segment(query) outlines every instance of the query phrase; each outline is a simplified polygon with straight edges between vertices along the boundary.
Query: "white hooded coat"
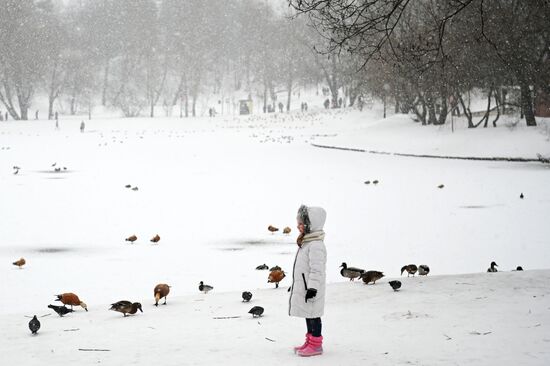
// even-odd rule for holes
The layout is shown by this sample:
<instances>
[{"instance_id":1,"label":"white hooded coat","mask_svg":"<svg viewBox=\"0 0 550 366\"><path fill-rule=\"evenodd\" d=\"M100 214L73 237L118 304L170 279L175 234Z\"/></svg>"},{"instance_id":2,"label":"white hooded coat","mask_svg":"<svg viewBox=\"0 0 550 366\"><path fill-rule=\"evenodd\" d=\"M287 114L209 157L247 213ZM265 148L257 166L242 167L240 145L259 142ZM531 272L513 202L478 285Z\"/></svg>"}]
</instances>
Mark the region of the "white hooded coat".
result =
<instances>
[{"instance_id":1,"label":"white hooded coat","mask_svg":"<svg viewBox=\"0 0 550 366\"><path fill-rule=\"evenodd\" d=\"M326 272L326 250L323 239L324 235L323 228L326 218L326 213L324 209L319 207L308 207L307 210L310 222L310 233L304 237L304 242L297 252L293 268L293 278L289 301L289 315L304 318L315 318L323 316L324 312ZM305 300L306 293L308 288L313 288L317 290L317 295L311 299ZM307 237L320 237L311 241L307 241Z\"/></svg>"}]
</instances>

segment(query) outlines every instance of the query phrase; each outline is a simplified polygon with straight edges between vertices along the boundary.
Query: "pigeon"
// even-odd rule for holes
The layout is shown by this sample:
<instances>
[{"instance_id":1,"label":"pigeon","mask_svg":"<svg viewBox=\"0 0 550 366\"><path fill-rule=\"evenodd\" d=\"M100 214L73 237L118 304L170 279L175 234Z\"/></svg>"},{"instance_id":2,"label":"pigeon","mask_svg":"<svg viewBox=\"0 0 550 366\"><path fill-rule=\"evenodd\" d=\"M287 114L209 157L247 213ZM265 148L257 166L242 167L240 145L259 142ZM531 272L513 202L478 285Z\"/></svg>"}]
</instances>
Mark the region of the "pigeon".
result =
<instances>
[{"instance_id":1,"label":"pigeon","mask_svg":"<svg viewBox=\"0 0 550 366\"><path fill-rule=\"evenodd\" d=\"M390 286L391 286L394 291L398 291L399 290L401 286L401 282L397 280L391 280L393 281L389 281Z\"/></svg>"},{"instance_id":2,"label":"pigeon","mask_svg":"<svg viewBox=\"0 0 550 366\"><path fill-rule=\"evenodd\" d=\"M443 189L444 188L444 184L442 184L438 185L439 190L440 189Z\"/></svg>"},{"instance_id":3,"label":"pigeon","mask_svg":"<svg viewBox=\"0 0 550 366\"><path fill-rule=\"evenodd\" d=\"M261 317L264 311L264 308L260 306L254 306L254 307L250 309L248 313L253 315L253 318L257 316L257 317Z\"/></svg>"},{"instance_id":4,"label":"pigeon","mask_svg":"<svg viewBox=\"0 0 550 366\"><path fill-rule=\"evenodd\" d=\"M516 271L523 271L523 270L522 266L517 266Z\"/></svg>"},{"instance_id":5,"label":"pigeon","mask_svg":"<svg viewBox=\"0 0 550 366\"><path fill-rule=\"evenodd\" d=\"M132 191L138 191L139 188L136 186L130 189L134 190Z\"/></svg>"},{"instance_id":6,"label":"pigeon","mask_svg":"<svg viewBox=\"0 0 550 366\"><path fill-rule=\"evenodd\" d=\"M376 185L380 182L378 180L374 180L373 183L375 185Z\"/></svg>"},{"instance_id":7,"label":"pigeon","mask_svg":"<svg viewBox=\"0 0 550 366\"><path fill-rule=\"evenodd\" d=\"M246 291L242 292L243 303L244 302L248 302L250 301L252 297L252 293L247 291Z\"/></svg>"},{"instance_id":8,"label":"pigeon","mask_svg":"<svg viewBox=\"0 0 550 366\"><path fill-rule=\"evenodd\" d=\"M418 274L422 276L426 276L430 271L430 270L429 266L425 265L419 265L418 268Z\"/></svg>"},{"instance_id":9,"label":"pigeon","mask_svg":"<svg viewBox=\"0 0 550 366\"><path fill-rule=\"evenodd\" d=\"M267 270L269 267L265 264L263 264L258 266L257 265L256 270Z\"/></svg>"},{"instance_id":10,"label":"pigeon","mask_svg":"<svg viewBox=\"0 0 550 366\"><path fill-rule=\"evenodd\" d=\"M214 289L213 288L213 287L209 285L203 283L203 281L200 281L199 287L199 291L204 292L205 294Z\"/></svg>"},{"instance_id":11,"label":"pigeon","mask_svg":"<svg viewBox=\"0 0 550 366\"><path fill-rule=\"evenodd\" d=\"M494 273L494 272L498 272L498 270L494 267L498 267L498 266L494 261L492 262L491 263L490 268L488 268L487 272Z\"/></svg>"},{"instance_id":12,"label":"pigeon","mask_svg":"<svg viewBox=\"0 0 550 366\"><path fill-rule=\"evenodd\" d=\"M524 199L524 196L522 192L520 195L520 199Z\"/></svg>"},{"instance_id":13,"label":"pigeon","mask_svg":"<svg viewBox=\"0 0 550 366\"><path fill-rule=\"evenodd\" d=\"M368 184L367 185L371 183L368 179L367 181L364 182L364 184Z\"/></svg>"},{"instance_id":14,"label":"pigeon","mask_svg":"<svg viewBox=\"0 0 550 366\"><path fill-rule=\"evenodd\" d=\"M61 317L62 317L67 314L72 312L75 310L70 309L63 305L64 306L51 305L51 304L47 307L52 309Z\"/></svg>"},{"instance_id":15,"label":"pigeon","mask_svg":"<svg viewBox=\"0 0 550 366\"><path fill-rule=\"evenodd\" d=\"M129 184L125 185L125 188L131 188L131 186L132 185Z\"/></svg>"},{"instance_id":16,"label":"pigeon","mask_svg":"<svg viewBox=\"0 0 550 366\"><path fill-rule=\"evenodd\" d=\"M41 325L39 320L38 320L36 315L34 315L34 317L30 320L28 325L30 330L32 334L36 334L40 328Z\"/></svg>"}]
</instances>

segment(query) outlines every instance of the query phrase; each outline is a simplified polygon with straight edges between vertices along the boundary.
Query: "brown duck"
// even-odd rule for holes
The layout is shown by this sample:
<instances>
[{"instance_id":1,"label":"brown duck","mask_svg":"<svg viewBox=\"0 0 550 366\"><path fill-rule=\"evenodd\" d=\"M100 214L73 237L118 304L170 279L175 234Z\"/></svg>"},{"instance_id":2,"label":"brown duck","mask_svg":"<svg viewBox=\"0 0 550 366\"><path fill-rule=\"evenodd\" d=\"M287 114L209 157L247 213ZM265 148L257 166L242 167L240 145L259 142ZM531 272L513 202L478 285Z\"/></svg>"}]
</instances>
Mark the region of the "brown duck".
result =
<instances>
[{"instance_id":1,"label":"brown duck","mask_svg":"<svg viewBox=\"0 0 550 366\"><path fill-rule=\"evenodd\" d=\"M123 313L125 317L129 314L135 314L139 309L142 313L143 311L140 303L134 302L136 303L132 303L129 301L123 300L115 303L111 304L111 308L108 310L112 310Z\"/></svg>"}]
</instances>

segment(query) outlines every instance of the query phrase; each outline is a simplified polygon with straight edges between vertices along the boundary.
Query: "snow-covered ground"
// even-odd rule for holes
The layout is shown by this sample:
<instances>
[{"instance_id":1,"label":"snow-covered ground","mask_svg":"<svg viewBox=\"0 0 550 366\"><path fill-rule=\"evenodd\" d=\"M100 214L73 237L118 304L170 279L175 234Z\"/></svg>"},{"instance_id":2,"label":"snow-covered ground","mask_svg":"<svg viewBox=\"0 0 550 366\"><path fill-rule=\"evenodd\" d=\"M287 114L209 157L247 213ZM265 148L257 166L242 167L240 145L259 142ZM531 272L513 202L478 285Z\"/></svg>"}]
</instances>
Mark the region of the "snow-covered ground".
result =
<instances>
[{"instance_id":1,"label":"snow-covered ground","mask_svg":"<svg viewBox=\"0 0 550 366\"><path fill-rule=\"evenodd\" d=\"M324 322L328 353L312 362L329 365L365 363L378 364L548 364L550 304L548 299L550 271L534 269L550 269L550 190L550 166L539 163L480 162L411 158L315 148L311 143L379 151L468 156L504 156L534 158L538 154L550 156L547 121L538 128L508 127L468 130L458 124L453 134L448 127L418 126L402 115L380 120L379 112L332 112L208 119L102 119L87 121L85 133L79 133L80 120L61 120L58 131L52 122L0 122L0 264L0 293L5 294L0 306L0 346L9 361L26 365L67 362L118 364L122 363L207 364L222 361L235 364L298 362L287 350L303 336L303 321L286 317L286 278L278 290L272 290L265 271L253 270L258 264L279 265L290 272L295 252L295 213L301 203L326 207L329 296ZM44 318L39 336L31 337L23 315L46 314L55 294L74 291L88 304L90 312L78 311L62 319L53 315ZM337 267L344 261L351 265L384 271L387 277L374 286L344 282ZM404 290L393 294L386 278L398 277L402 264L429 264L432 271L428 278L404 279ZM124 299L143 302L144 313L128 319L107 310L109 303ZM253 305L265 305L267 315L258 321L246 317L249 306L239 303L241 290L254 292ZM157 309L151 306L153 285L164 282L173 286L168 306ZM526 273L482 274L494 259L505 272L522 264ZM196 295L201 279L216 288L209 295ZM291 235L267 232L267 225L293 228ZM10 264L21 256L28 262L22 270ZM104 348L112 351L88 353L77 348ZM133 245L123 240L134 233L139 238ZM212 319L211 317L241 315L241 319ZM157 233L162 237L158 245L148 242ZM379 185L363 183L378 179ZM15 175L13 165L22 168Z\"/></svg>"}]
</instances>

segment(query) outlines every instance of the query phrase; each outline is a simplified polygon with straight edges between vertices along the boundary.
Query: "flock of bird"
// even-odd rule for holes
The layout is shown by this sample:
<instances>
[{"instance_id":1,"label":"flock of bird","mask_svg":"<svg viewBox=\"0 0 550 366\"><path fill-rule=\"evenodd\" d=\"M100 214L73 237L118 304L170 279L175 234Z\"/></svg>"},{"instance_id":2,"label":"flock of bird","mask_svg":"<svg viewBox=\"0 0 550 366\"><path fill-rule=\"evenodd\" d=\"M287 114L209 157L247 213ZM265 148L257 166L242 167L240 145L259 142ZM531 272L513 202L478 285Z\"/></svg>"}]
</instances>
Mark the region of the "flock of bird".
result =
<instances>
[{"instance_id":1,"label":"flock of bird","mask_svg":"<svg viewBox=\"0 0 550 366\"><path fill-rule=\"evenodd\" d=\"M379 280L385 276L382 271L372 270L365 270L360 268L348 266L344 261L340 266L340 275L352 281L360 278L366 285L372 282L373 286ZM81 300L75 293L63 293L56 295L55 301L61 302L63 306L53 305L51 304L47 307L53 310L61 317L67 314L74 312L73 306L79 306L88 311L87 304ZM138 311L143 312L141 303L122 300L111 304L110 310L116 311L121 313L125 316L136 314ZM286 274L279 265L270 267L266 263L256 266L256 270L269 270L267 282L275 284L275 288L279 288L279 284L286 276ZM421 265L409 264L401 267L401 275L407 271L407 277L417 274L421 276L427 276L430 272L430 267L424 264ZM168 284L162 283L155 286L153 292L155 302L154 304L157 308L160 300L164 299L163 305L167 305L167 298L171 288ZM28 325L32 334L36 334L40 328L41 324L36 315L30 321ZM248 313L255 317L260 317L264 312L264 308L260 306L255 306L250 309ZM200 280L198 290L206 294L215 288ZM401 280L393 280L388 282L391 287L394 291L398 291L402 286ZM253 297L252 293L245 290L242 294L242 302L249 302ZM498 265L493 260L486 272L492 273L497 272ZM27 263L23 257L12 263L21 268ZM268 229L272 234L280 229L269 224ZM134 243L138 238L134 234L125 240ZM157 233L150 241L156 243L161 239ZM286 234L291 232L291 228L287 227L282 232ZM518 266L515 271L523 271L522 267Z\"/></svg>"}]
</instances>

